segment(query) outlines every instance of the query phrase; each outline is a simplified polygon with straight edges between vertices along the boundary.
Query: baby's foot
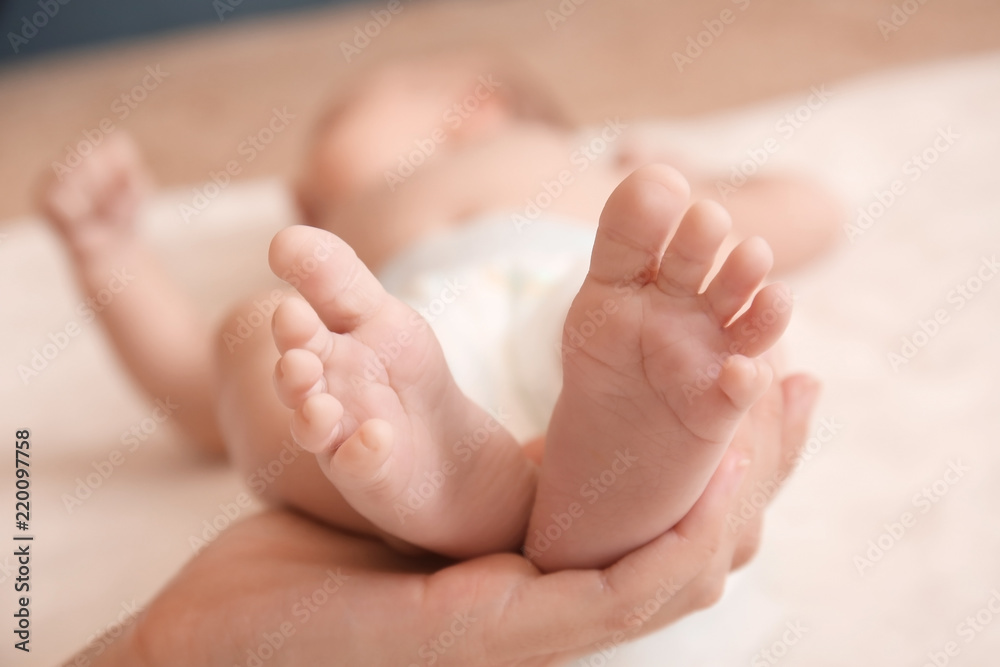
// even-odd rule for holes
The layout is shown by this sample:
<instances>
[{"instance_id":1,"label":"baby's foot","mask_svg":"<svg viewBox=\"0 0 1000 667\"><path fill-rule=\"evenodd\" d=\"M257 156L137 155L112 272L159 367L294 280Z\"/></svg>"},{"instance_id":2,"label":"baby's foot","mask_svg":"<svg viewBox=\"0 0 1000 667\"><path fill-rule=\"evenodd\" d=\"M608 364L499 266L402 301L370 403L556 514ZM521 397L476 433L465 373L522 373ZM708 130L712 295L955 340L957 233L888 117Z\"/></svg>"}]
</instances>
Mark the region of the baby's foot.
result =
<instances>
[{"instance_id":1,"label":"baby's foot","mask_svg":"<svg viewBox=\"0 0 1000 667\"><path fill-rule=\"evenodd\" d=\"M76 167L57 173L47 173L39 190L40 207L63 238L79 267L85 269L90 265L112 263L125 246L134 241L135 221L138 209L149 188L149 178L135 146L129 136L120 130L109 135Z\"/></svg>"},{"instance_id":2,"label":"baby's foot","mask_svg":"<svg viewBox=\"0 0 1000 667\"><path fill-rule=\"evenodd\" d=\"M770 248L759 238L748 239L736 247L705 289L700 290L731 224L720 205L708 201L688 207L689 189L681 174L664 166L649 166L632 173L610 197L601 217L588 275L568 314L563 337L564 382L548 432L537 502L530 522L525 552L543 570L603 566L663 533L685 515L703 491L747 409L765 392L773 376L769 365L757 357L776 342L788 322L791 307L785 288L774 284L759 291L746 312L732 319L747 305L772 264Z\"/></svg>"},{"instance_id":3,"label":"baby's foot","mask_svg":"<svg viewBox=\"0 0 1000 667\"><path fill-rule=\"evenodd\" d=\"M536 469L498 419L473 403L458 388L449 371L441 349L428 324L415 311L388 294L345 242L328 232L308 227L291 227L280 232L271 244L270 263L276 274L293 282L306 301L288 298L274 314L274 338L282 355L274 375L279 398L294 411L291 428L294 439L305 449L316 454L323 471L356 510L390 535L427 549L456 558L518 548L522 543L536 483Z\"/></svg>"}]
</instances>

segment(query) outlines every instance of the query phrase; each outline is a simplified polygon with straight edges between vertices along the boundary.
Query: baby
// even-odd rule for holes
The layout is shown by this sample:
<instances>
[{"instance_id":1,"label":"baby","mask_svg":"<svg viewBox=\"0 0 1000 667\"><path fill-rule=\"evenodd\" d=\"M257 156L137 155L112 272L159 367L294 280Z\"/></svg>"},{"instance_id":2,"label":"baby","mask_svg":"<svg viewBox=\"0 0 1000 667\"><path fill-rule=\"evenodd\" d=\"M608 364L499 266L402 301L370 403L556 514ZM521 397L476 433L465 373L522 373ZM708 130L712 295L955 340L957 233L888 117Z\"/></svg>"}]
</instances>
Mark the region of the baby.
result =
<instances>
[{"instance_id":1,"label":"baby","mask_svg":"<svg viewBox=\"0 0 1000 667\"><path fill-rule=\"evenodd\" d=\"M295 193L305 225L283 229L270 244L270 267L297 289L274 312L272 332L260 327L245 343L230 350L215 338L136 236L135 218L149 183L133 145L123 133L112 135L79 167L61 180L50 176L41 188L41 205L70 250L82 290L93 295L123 266L137 279L99 315L126 366L149 395L177 400L179 424L207 451L225 451L247 475L279 458L286 470L269 480L263 495L344 530L379 536L400 549L424 549L457 559L520 549L541 570L605 566L673 527L701 495L744 415L772 382L772 366L761 357L777 342L790 317L790 295L779 283L759 289L771 268L791 269L821 251L836 231L837 209L827 196L810 183L778 178L752 180L728 198L728 212L712 200L712 180L651 163L661 158L627 133L617 137L610 157L571 168L580 134L537 87L493 58L467 54L430 57L382 68L362 79L321 121ZM416 280L398 272L414 249L443 248L459 234L469 234L478 251L517 254L536 238L557 253L592 244L582 286L568 269L545 284L576 281L571 305L535 309L564 317L560 387L543 437L523 446L498 416L469 398L454 377L429 320L385 289L375 275L397 275L397 293ZM552 181L561 184L518 245L525 203ZM399 169L416 140L431 137L436 148L420 165ZM252 299L223 322L223 332L254 306ZM288 432L315 460L287 449ZM519 338L541 337L543 332L518 330Z\"/></svg>"}]
</instances>

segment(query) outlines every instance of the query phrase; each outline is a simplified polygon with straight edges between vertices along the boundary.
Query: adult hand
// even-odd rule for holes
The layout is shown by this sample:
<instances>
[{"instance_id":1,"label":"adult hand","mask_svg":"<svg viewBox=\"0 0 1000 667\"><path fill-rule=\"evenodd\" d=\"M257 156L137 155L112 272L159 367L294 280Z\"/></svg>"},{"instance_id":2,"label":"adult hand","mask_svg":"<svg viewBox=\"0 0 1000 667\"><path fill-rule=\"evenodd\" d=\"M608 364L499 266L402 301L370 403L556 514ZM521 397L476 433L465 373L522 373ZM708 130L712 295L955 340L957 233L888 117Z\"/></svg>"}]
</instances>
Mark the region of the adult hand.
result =
<instances>
[{"instance_id":1,"label":"adult hand","mask_svg":"<svg viewBox=\"0 0 1000 667\"><path fill-rule=\"evenodd\" d=\"M670 531L604 570L574 570L542 575L529 561L515 554L497 554L459 563L402 555L378 541L337 532L287 511L269 510L230 529L194 559L152 603L130 632L113 644L96 664L156 667L181 664L205 666L410 666L554 665L609 644L619 644L662 627L719 599L729 570L750 558L759 540L759 516L741 516L742 495L785 478L805 437L818 384L804 376L795 376L774 387L750 413L706 491L688 515Z\"/></svg>"}]
</instances>

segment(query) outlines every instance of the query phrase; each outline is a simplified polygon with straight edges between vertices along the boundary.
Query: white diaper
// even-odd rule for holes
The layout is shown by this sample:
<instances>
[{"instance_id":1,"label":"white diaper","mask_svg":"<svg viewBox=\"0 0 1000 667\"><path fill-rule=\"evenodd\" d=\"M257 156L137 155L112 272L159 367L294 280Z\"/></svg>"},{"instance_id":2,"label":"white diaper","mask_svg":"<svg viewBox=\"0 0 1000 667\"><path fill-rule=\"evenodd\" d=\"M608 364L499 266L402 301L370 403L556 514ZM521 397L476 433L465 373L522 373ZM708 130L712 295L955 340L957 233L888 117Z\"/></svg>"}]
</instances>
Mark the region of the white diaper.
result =
<instances>
[{"instance_id":1,"label":"white diaper","mask_svg":"<svg viewBox=\"0 0 1000 667\"><path fill-rule=\"evenodd\" d=\"M548 216L517 227L509 214L494 214L425 239L390 261L379 276L388 291L418 310L429 321L442 346L450 368L460 387L476 402L506 418L505 426L522 441L544 432L561 386L560 339L565 315L586 274L596 228L577 222Z\"/></svg>"}]
</instances>

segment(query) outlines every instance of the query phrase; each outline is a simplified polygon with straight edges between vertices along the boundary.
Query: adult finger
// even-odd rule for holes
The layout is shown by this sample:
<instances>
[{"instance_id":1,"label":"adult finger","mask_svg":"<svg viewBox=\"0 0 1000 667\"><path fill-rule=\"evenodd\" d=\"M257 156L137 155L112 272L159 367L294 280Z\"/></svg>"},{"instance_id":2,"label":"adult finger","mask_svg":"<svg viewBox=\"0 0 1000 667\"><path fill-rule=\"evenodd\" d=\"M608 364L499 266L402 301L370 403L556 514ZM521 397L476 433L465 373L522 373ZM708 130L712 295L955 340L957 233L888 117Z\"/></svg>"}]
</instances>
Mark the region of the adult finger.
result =
<instances>
[{"instance_id":1,"label":"adult finger","mask_svg":"<svg viewBox=\"0 0 1000 667\"><path fill-rule=\"evenodd\" d=\"M780 479L785 479L791 472L806 441L813 411L817 402L821 386L820 382L807 374L797 374L784 379L781 385L783 396L783 418L781 440L782 455L779 464Z\"/></svg>"},{"instance_id":2,"label":"adult finger","mask_svg":"<svg viewBox=\"0 0 1000 667\"><path fill-rule=\"evenodd\" d=\"M731 571L741 568L755 556L759 550L762 539L763 529L763 514L758 514L741 529L738 534L730 565Z\"/></svg>"},{"instance_id":3,"label":"adult finger","mask_svg":"<svg viewBox=\"0 0 1000 667\"><path fill-rule=\"evenodd\" d=\"M807 436L811 414L818 395L819 383L808 375L801 374L788 377L781 382L781 405L774 406L775 416L780 420L779 443L758 442L758 451L754 459L756 469L749 474L740 495L747 496L754 491L754 477L761 476L771 482L766 487L769 501L773 498L789 475ZM759 511L747 519L732 514L726 521L738 534L731 565L732 569L740 568L756 555L762 539L763 521L763 512ZM761 446L768 450L760 451Z\"/></svg>"},{"instance_id":4,"label":"adult finger","mask_svg":"<svg viewBox=\"0 0 1000 667\"><path fill-rule=\"evenodd\" d=\"M724 522L750 461L740 452L730 452L723 460L703 494L692 509L673 529L604 570L569 570L535 578L512 590L499 616L497 632L492 634L499 640L489 654L503 657L498 662L579 650L602 639L622 643L645 631L649 616L662 617L661 610L668 605L677 609L676 617L693 611L690 600L677 596L712 562L719 549L730 549L735 538L724 529Z\"/></svg>"}]
</instances>

